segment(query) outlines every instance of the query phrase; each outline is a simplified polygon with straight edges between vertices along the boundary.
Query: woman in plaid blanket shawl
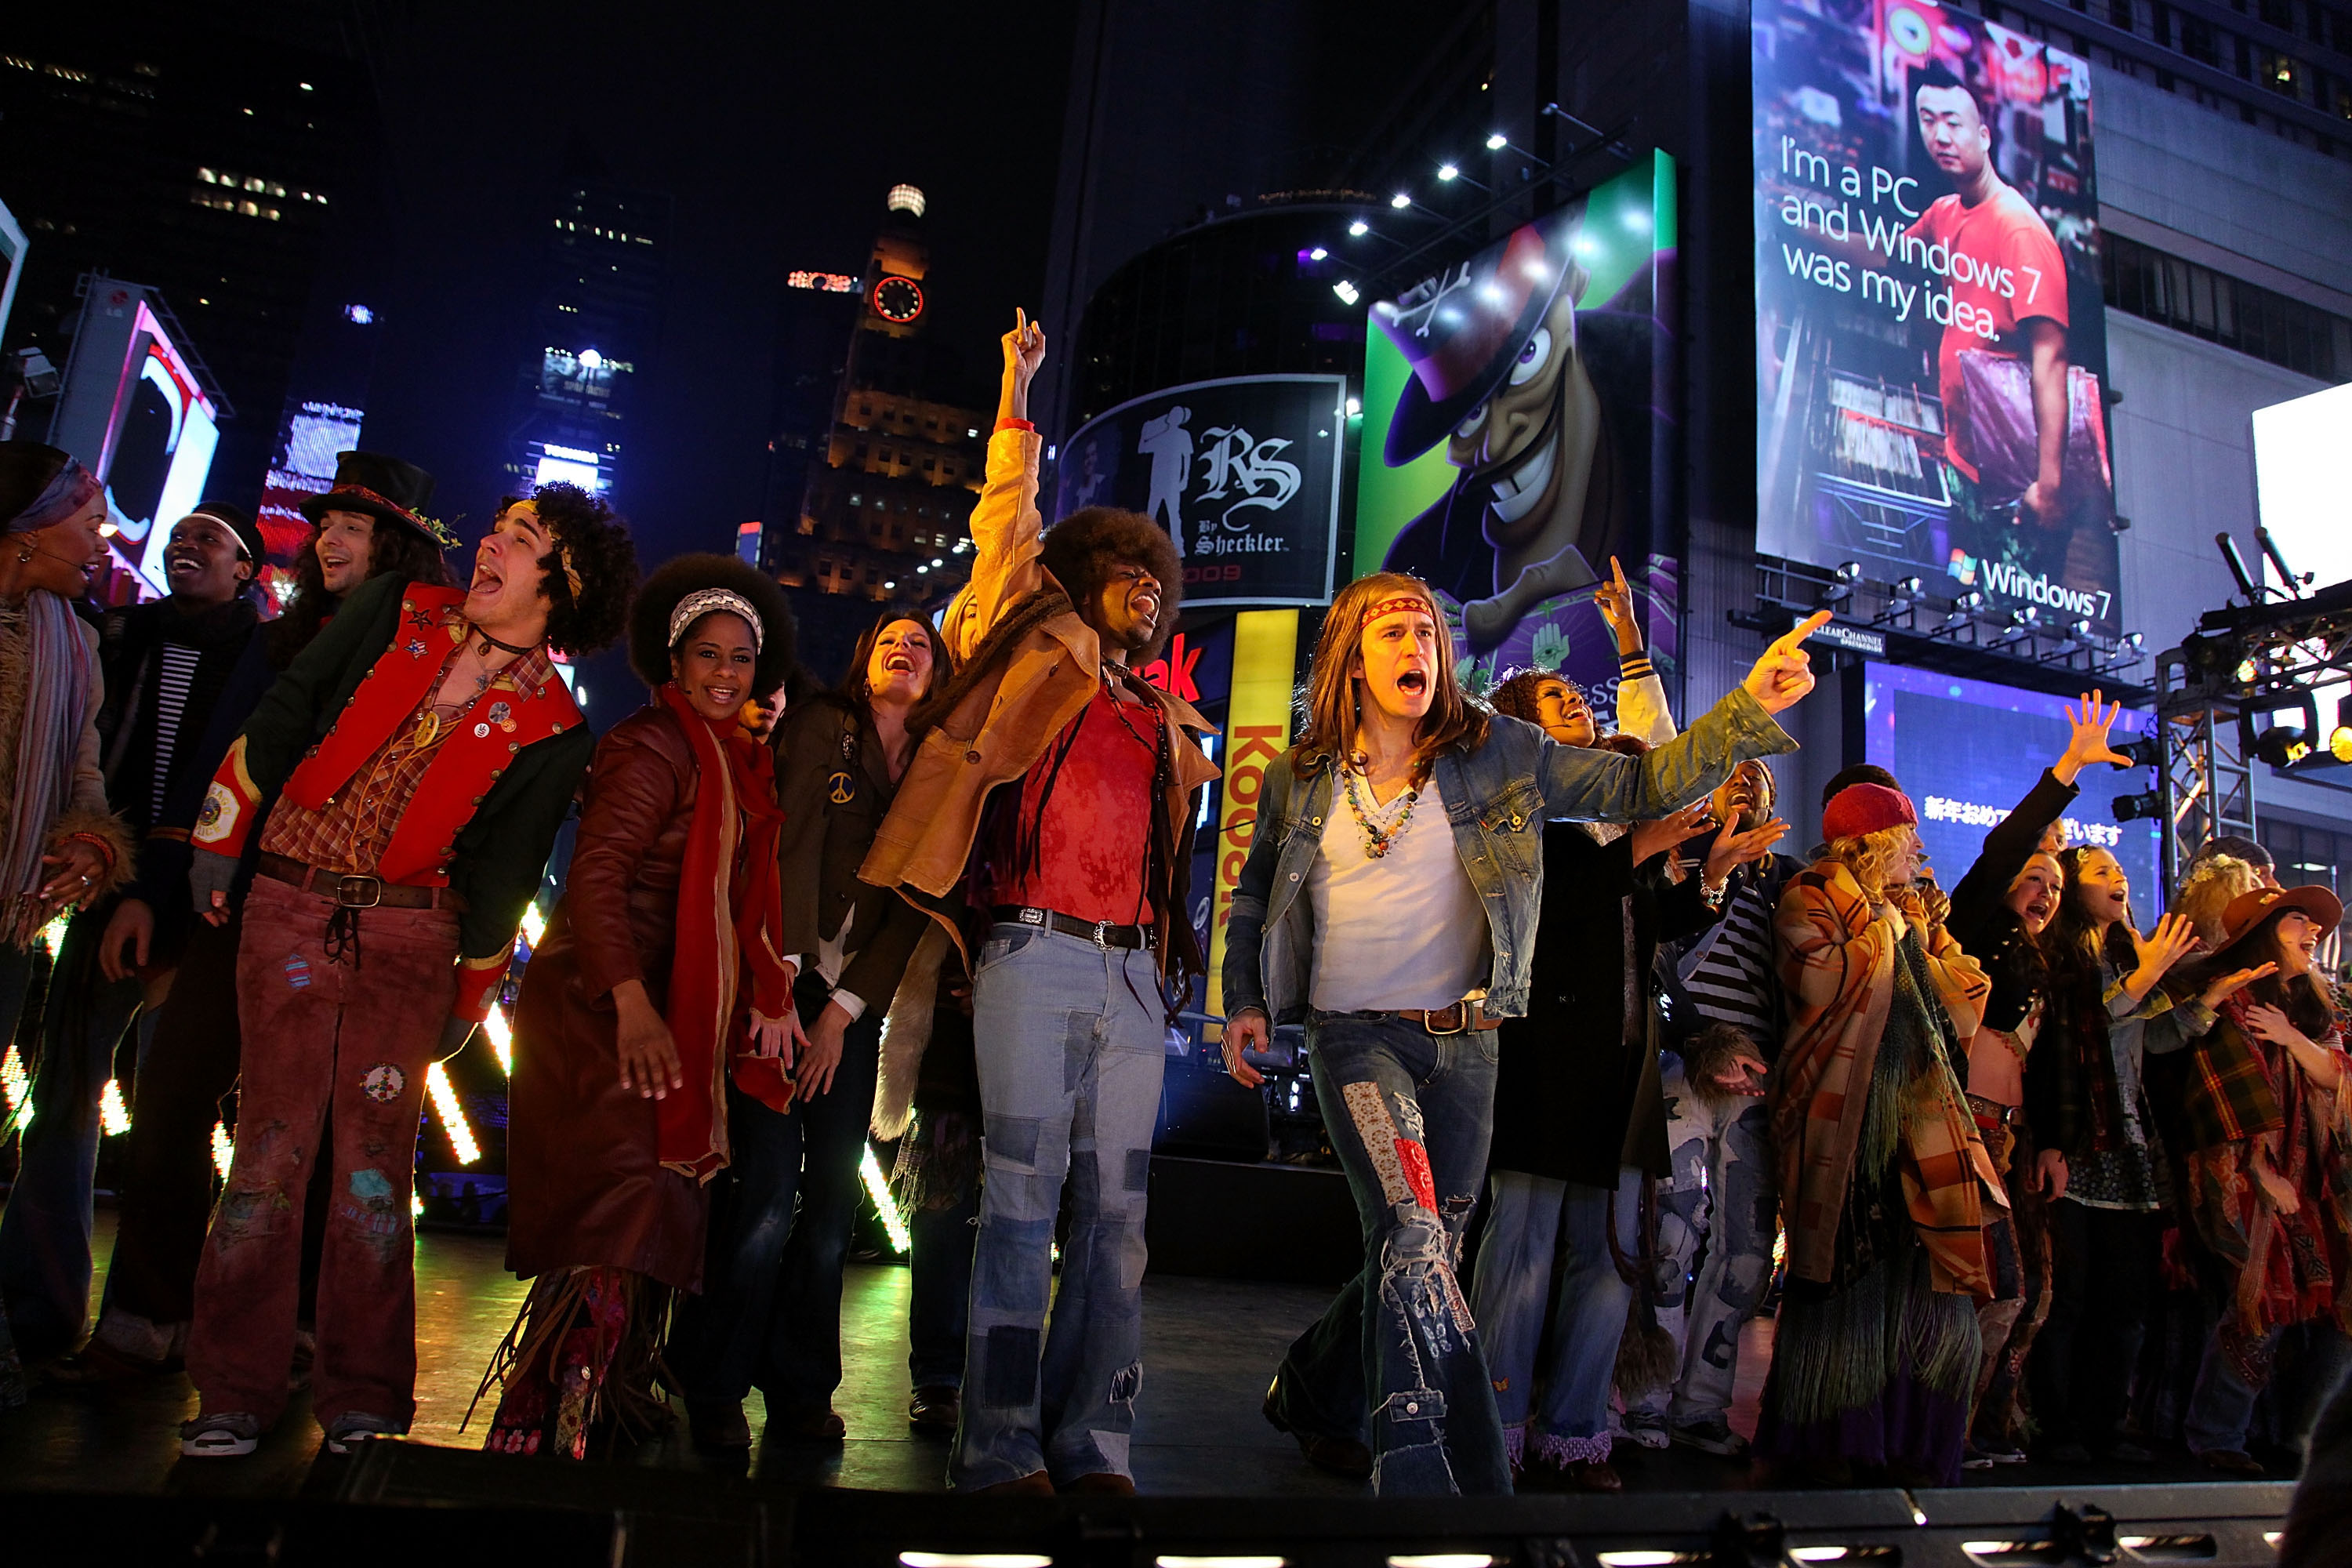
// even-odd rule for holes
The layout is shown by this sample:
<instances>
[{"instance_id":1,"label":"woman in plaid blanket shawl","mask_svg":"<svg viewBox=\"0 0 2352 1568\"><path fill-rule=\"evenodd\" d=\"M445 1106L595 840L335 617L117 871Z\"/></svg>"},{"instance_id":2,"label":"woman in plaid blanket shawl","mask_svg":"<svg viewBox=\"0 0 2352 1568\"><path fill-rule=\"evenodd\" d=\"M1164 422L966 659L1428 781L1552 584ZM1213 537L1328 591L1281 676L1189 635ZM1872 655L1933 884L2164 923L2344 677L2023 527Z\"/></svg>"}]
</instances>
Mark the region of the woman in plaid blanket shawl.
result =
<instances>
[{"instance_id":1,"label":"woman in plaid blanket shawl","mask_svg":"<svg viewBox=\"0 0 2352 1568\"><path fill-rule=\"evenodd\" d=\"M2271 1376L2273 1353L2288 1327L2315 1322L2352 1329L2352 1292L2340 1286L2352 1264L2352 1174L2346 1169L2352 1128L2342 1021L2315 972L2316 944L2341 921L2342 904L2328 889L2258 888L2234 899L2222 918L2227 947L2200 968L2215 976L2248 973L2261 977L2221 1003L2215 1025L2195 1044L2184 1110L2191 1145L2187 1156L2187 1212L2215 1266L2221 1315L2204 1353L2185 1426L2189 1444L2210 1467L2231 1474L2259 1475L2262 1468L2243 1451L2252 1406ZM2333 1332L2320 1336L2328 1361L2340 1360L2343 1340ZM2323 1375L2305 1379L2317 1395L2334 1380Z\"/></svg>"},{"instance_id":2,"label":"woman in plaid blanket shawl","mask_svg":"<svg viewBox=\"0 0 2352 1568\"><path fill-rule=\"evenodd\" d=\"M1941 897L1913 883L1922 863L1912 804L1897 791L1865 783L1843 790L1823 814L1826 857L1789 881L1776 921L1776 944L1793 1017L1769 1099L1784 1199L1790 1278L1756 1441L1759 1456L1825 1484L1853 1484L1855 1471L1895 1485L1958 1484L1967 1410L1980 1352L1974 1305L1992 1293L1982 1230L1985 1207L2006 1203L1967 1106L1959 1075L1989 989L1982 970L1943 929Z\"/></svg>"}]
</instances>

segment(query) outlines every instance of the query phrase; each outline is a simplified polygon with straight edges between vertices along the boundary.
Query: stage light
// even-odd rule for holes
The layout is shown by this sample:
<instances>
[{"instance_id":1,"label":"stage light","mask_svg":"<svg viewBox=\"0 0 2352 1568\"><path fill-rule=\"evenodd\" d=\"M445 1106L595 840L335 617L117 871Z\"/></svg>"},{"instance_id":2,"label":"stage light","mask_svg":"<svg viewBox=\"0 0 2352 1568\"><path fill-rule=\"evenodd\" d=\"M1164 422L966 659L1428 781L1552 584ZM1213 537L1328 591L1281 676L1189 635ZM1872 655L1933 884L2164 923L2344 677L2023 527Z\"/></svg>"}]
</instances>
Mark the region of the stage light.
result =
<instances>
[{"instance_id":1,"label":"stage light","mask_svg":"<svg viewBox=\"0 0 2352 1568\"><path fill-rule=\"evenodd\" d=\"M2352 763L2352 697L2339 700L2336 724L2328 735L2328 752L2339 763Z\"/></svg>"},{"instance_id":2,"label":"stage light","mask_svg":"<svg viewBox=\"0 0 2352 1568\"><path fill-rule=\"evenodd\" d=\"M1834 570L1834 575L1837 581L1850 584L1859 580L1863 570L1862 563L1854 561L1846 561L1839 564Z\"/></svg>"},{"instance_id":3,"label":"stage light","mask_svg":"<svg viewBox=\"0 0 2352 1568\"><path fill-rule=\"evenodd\" d=\"M210 1149L215 1168L220 1179L225 1182L228 1177L233 1164L234 1150L233 1142L223 1122L216 1121L211 1133Z\"/></svg>"},{"instance_id":4,"label":"stage light","mask_svg":"<svg viewBox=\"0 0 2352 1568\"><path fill-rule=\"evenodd\" d=\"M1402 210L1408 208L1413 204L1408 194L1400 192L1391 196L1390 204L1392 208Z\"/></svg>"},{"instance_id":5,"label":"stage light","mask_svg":"<svg viewBox=\"0 0 2352 1568\"><path fill-rule=\"evenodd\" d=\"M119 1136L131 1131L131 1124L127 1107L122 1099L118 1080L110 1078L104 1085L101 1095L100 1113L102 1131L109 1136Z\"/></svg>"},{"instance_id":6,"label":"stage light","mask_svg":"<svg viewBox=\"0 0 2352 1568\"><path fill-rule=\"evenodd\" d=\"M1489 151L1499 151L1508 145L1507 137L1499 132L1492 134L1486 139L1486 145Z\"/></svg>"},{"instance_id":7,"label":"stage light","mask_svg":"<svg viewBox=\"0 0 2352 1568\"><path fill-rule=\"evenodd\" d=\"M895 1253L903 1257L911 1251L911 1234L889 1190L888 1184L869 1142L863 1147L860 1163L861 1178L875 1205Z\"/></svg>"},{"instance_id":8,"label":"stage light","mask_svg":"<svg viewBox=\"0 0 2352 1568\"><path fill-rule=\"evenodd\" d=\"M1347 231L1350 237L1360 237L1369 233L1369 225L1365 220L1359 218L1350 223Z\"/></svg>"},{"instance_id":9,"label":"stage light","mask_svg":"<svg viewBox=\"0 0 2352 1568\"><path fill-rule=\"evenodd\" d=\"M1361 401L1357 397L1351 396L1347 399L1345 405L1345 412L1348 417L1352 418L1360 417L1362 410Z\"/></svg>"},{"instance_id":10,"label":"stage light","mask_svg":"<svg viewBox=\"0 0 2352 1568\"><path fill-rule=\"evenodd\" d=\"M1053 1559L1049 1556L1028 1552L938 1552L910 1550L899 1552L898 1563L905 1568L1053 1568Z\"/></svg>"},{"instance_id":11,"label":"stage light","mask_svg":"<svg viewBox=\"0 0 2352 1568\"><path fill-rule=\"evenodd\" d=\"M503 1010L494 1005L483 1019L482 1029L503 1072L511 1077L512 1038L510 1026Z\"/></svg>"},{"instance_id":12,"label":"stage light","mask_svg":"<svg viewBox=\"0 0 2352 1568\"><path fill-rule=\"evenodd\" d=\"M2311 754L2313 749L2313 735L2300 725L2274 724L2258 733L2253 748L2254 755L2278 768L2291 767Z\"/></svg>"},{"instance_id":13,"label":"stage light","mask_svg":"<svg viewBox=\"0 0 2352 1568\"><path fill-rule=\"evenodd\" d=\"M1450 163L1441 165L1437 172L1437 178L1443 182L1450 182L1458 176L1459 171L1457 166Z\"/></svg>"},{"instance_id":14,"label":"stage light","mask_svg":"<svg viewBox=\"0 0 2352 1568\"><path fill-rule=\"evenodd\" d=\"M543 939L545 929L545 921L535 901L525 908L520 921L520 928L525 939L534 950Z\"/></svg>"},{"instance_id":15,"label":"stage light","mask_svg":"<svg viewBox=\"0 0 2352 1568\"><path fill-rule=\"evenodd\" d=\"M1155 1557L1156 1568L1287 1568L1288 1560L1283 1556L1271 1554L1236 1555L1160 1554Z\"/></svg>"},{"instance_id":16,"label":"stage light","mask_svg":"<svg viewBox=\"0 0 2352 1568\"><path fill-rule=\"evenodd\" d=\"M2154 736L2147 736L2111 748L2130 760L2128 765L2142 768L2158 766L2160 760L2160 742Z\"/></svg>"},{"instance_id":17,"label":"stage light","mask_svg":"<svg viewBox=\"0 0 2352 1568\"><path fill-rule=\"evenodd\" d=\"M1329 253L1328 248L1318 246L1310 249L1309 256L1311 260L1319 262L1327 258Z\"/></svg>"},{"instance_id":18,"label":"stage light","mask_svg":"<svg viewBox=\"0 0 2352 1568\"><path fill-rule=\"evenodd\" d=\"M1358 288L1351 280L1343 279L1333 285L1332 292L1345 304L1350 306L1356 304L1360 297Z\"/></svg>"},{"instance_id":19,"label":"stage light","mask_svg":"<svg viewBox=\"0 0 2352 1568\"><path fill-rule=\"evenodd\" d=\"M12 1043L0 1057L0 1098L5 1100L6 1110L16 1119L16 1125L19 1131L30 1123L33 1114L30 1100L30 1080L16 1047Z\"/></svg>"},{"instance_id":20,"label":"stage light","mask_svg":"<svg viewBox=\"0 0 2352 1568\"><path fill-rule=\"evenodd\" d=\"M1852 597L1853 590L1850 583L1841 581L1822 585L1816 598L1817 607L1831 607L1843 604Z\"/></svg>"},{"instance_id":21,"label":"stage light","mask_svg":"<svg viewBox=\"0 0 2352 1568\"><path fill-rule=\"evenodd\" d=\"M2150 791L2137 794L2116 795L2111 801L2111 808L2115 820L2119 823L2135 820L2158 818L2161 813L2161 801L2157 792Z\"/></svg>"},{"instance_id":22,"label":"stage light","mask_svg":"<svg viewBox=\"0 0 2352 1568\"><path fill-rule=\"evenodd\" d=\"M472 1133L443 1063L436 1061L426 1071L426 1088L435 1110L441 1120L454 1155L461 1166L470 1166L481 1159L481 1151Z\"/></svg>"}]
</instances>

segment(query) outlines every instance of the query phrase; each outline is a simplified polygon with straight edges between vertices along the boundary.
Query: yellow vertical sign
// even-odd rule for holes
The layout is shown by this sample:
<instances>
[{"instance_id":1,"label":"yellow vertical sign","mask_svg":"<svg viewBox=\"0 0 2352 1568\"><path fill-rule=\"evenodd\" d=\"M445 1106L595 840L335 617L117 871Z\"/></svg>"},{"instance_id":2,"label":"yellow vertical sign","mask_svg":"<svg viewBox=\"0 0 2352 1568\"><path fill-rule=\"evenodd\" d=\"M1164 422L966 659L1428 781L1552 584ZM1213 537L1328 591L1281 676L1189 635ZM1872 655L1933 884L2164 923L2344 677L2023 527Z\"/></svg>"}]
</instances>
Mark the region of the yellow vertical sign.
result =
<instances>
[{"instance_id":1,"label":"yellow vertical sign","mask_svg":"<svg viewBox=\"0 0 2352 1568\"><path fill-rule=\"evenodd\" d=\"M1235 620L1230 700L1224 741L1224 768L1216 851L1206 1009L1211 1015L1223 1015L1222 975L1233 897L1254 838L1267 769L1288 746L1299 611L1293 609L1240 612ZM1221 1036L1213 1025L1210 1038Z\"/></svg>"}]
</instances>

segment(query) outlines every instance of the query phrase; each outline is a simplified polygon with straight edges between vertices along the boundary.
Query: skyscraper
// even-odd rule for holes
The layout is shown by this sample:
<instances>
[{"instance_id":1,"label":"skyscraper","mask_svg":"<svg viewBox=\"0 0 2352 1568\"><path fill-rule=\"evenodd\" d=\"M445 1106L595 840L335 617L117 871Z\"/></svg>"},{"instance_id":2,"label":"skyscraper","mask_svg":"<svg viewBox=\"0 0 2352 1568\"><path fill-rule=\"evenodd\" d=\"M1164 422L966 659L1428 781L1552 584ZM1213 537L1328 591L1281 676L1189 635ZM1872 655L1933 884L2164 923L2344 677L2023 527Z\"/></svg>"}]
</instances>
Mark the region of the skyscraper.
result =
<instances>
[{"instance_id":1,"label":"skyscraper","mask_svg":"<svg viewBox=\"0 0 2352 1568\"><path fill-rule=\"evenodd\" d=\"M657 349L660 294L672 212L668 195L622 185L583 143L574 140L550 213L540 279L515 394L517 416L507 469L518 488L562 479L601 493L621 485L626 429L635 384Z\"/></svg>"},{"instance_id":2,"label":"skyscraper","mask_svg":"<svg viewBox=\"0 0 2352 1568\"><path fill-rule=\"evenodd\" d=\"M36 7L13 15L0 55L0 176L29 243L5 348L39 347L59 366L67 362L82 277L100 272L159 289L226 402L211 490L252 504L268 468L314 276L343 195L374 135L374 100L364 72L327 17L289 32L249 28L229 15L154 18L129 26L121 14Z\"/></svg>"},{"instance_id":3,"label":"skyscraper","mask_svg":"<svg viewBox=\"0 0 2352 1568\"><path fill-rule=\"evenodd\" d=\"M796 517L772 522L768 564L793 594L802 624L804 662L824 672L837 665L877 603L895 597L940 604L962 579L969 554L968 520L983 475L990 414L955 403L941 390L960 385L953 353L928 335L929 250L923 230L924 194L911 185L894 185L859 289L857 314L833 399L821 463L811 459Z\"/></svg>"}]
</instances>

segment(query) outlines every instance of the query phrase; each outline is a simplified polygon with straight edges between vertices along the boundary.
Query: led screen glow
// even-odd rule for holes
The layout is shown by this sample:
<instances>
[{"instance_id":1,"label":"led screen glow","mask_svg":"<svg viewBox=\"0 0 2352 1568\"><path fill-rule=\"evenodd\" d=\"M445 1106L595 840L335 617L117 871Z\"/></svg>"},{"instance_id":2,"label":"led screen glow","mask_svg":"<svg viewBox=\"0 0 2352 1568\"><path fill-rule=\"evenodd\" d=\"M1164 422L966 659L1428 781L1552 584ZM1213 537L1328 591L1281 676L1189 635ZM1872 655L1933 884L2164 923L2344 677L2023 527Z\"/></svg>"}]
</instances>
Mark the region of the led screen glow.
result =
<instances>
[{"instance_id":1,"label":"led screen glow","mask_svg":"<svg viewBox=\"0 0 2352 1568\"><path fill-rule=\"evenodd\" d=\"M2064 699L1986 682L1874 662L1864 666L1865 761L1891 771L1918 811L1920 837L1941 886L1952 889L1976 859L1987 831L2023 799L2045 769L2063 753L2070 735ZM2113 797L2153 789L2154 772L2096 765L2078 779L2079 793L2066 815L2070 843L2109 847L2131 879L2135 913L2144 929L2160 910L2158 832L2150 820L2117 823L2110 807ZM2144 712L2126 710L2110 734L2118 746L2150 733L2153 720Z\"/></svg>"}]
</instances>

